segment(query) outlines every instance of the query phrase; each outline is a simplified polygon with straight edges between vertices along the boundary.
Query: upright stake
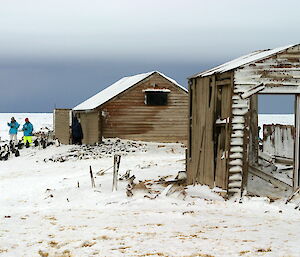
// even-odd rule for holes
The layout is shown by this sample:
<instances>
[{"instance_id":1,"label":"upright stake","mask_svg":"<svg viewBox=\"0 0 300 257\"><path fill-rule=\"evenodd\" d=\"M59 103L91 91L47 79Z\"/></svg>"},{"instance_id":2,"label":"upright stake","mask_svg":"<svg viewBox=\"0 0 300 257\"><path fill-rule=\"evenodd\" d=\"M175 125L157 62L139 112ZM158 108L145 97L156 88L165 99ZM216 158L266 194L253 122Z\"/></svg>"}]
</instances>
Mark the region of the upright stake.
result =
<instances>
[{"instance_id":1,"label":"upright stake","mask_svg":"<svg viewBox=\"0 0 300 257\"><path fill-rule=\"evenodd\" d=\"M90 172L91 182L92 188L95 188L95 183L93 174L91 165L90 168Z\"/></svg>"},{"instance_id":2,"label":"upright stake","mask_svg":"<svg viewBox=\"0 0 300 257\"><path fill-rule=\"evenodd\" d=\"M118 174L120 163L121 156L119 155L114 155L114 165L113 176L113 180L112 191L116 190L117 192L117 182Z\"/></svg>"}]
</instances>

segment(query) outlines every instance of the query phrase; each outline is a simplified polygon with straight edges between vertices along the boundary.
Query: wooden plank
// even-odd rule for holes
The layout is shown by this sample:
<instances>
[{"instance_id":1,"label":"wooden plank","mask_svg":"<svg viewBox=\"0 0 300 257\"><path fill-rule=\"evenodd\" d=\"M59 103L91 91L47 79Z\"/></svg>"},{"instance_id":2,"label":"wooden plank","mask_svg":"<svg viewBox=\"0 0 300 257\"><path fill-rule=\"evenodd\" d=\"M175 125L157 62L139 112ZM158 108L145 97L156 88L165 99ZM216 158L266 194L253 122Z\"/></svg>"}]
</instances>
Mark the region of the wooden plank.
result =
<instances>
[{"instance_id":1,"label":"wooden plank","mask_svg":"<svg viewBox=\"0 0 300 257\"><path fill-rule=\"evenodd\" d=\"M206 164L206 169L205 167L206 176L205 183L211 187L212 188L214 187L215 175L215 170L214 163L215 159L214 152L214 134L213 136L215 121L215 96L216 86L215 75L213 75L208 81L207 87L208 93L208 102L209 100L208 109L208 116L206 119L206 125L207 123L206 130L207 130L206 137L206 158L205 156Z\"/></svg>"},{"instance_id":2,"label":"wooden plank","mask_svg":"<svg viewBox=\"0 0 300 257\"><path fill-rule=\"evenodd\" d=\"M217 86L230 85L231 85L231 79L225 79L223 80L219 80L215 82L216 87Z\"/></svg>"},{"instance_id":3,"label":"wooden plank","mask_svg":"<svg viewBox=\"0 0 300 257\"><path fill-rule=\"evenodd\" d=\"M204 143L205 133L205 121L202 119L206 117L206 105L207 101L205 84L205 78L197 79L197 88L196 103L202 102L203 106L203 108L198 108L196 119L197 123L195 124L196 126L196 131L198 131L199 129L198 137L194 139L198 142L197 143L196 154L198 155L197 164L195 168L196 172L196 182L203 184L204 184L204 170L205 152L203 151L199 151L202 147Z\"/></svg>"},{"instance_id":4,"label":"wooden plank","mask_svg":"<svg viewBox=\"0 0 300 257\"><path fill-rule=\"evenodd\" d=\"M241 94L241 98L243 99L248 98L253 95L261 91L265 88L265 85L262 83L259 84L250 88L249 90L245 91Z\"/></svg>"},{"instance_id":5,"label":"wooden plank","mask_svg":"<svg viewBox=\"0 0 300 257\"><path fill-rule=\"evenodd\" d=\"M219 129L221 130L221 131L218 137L218 144L216 162L216 175L215 179L216 183L216 186L221 188L223 189L227 189L226 180L227 182L226 175L227 175L226 170L226 150L225 152L226 146L226 129L227 128L223 127Z\"/></svg>"},{"instance_id":6,"label":"wooden plank","mask_svg":"<svg viewBox=\"0 0 300 257\"><path fill-rule=\"evenodd\" d=\"M231 71L227 72L221 73L216 74L216 80L218 80L231 79Z\"/></svg>"},{"instance_id":7,"label":"wooden plank","mask_svg":"<svg viewBox=\"0 0 300 257\"><path fill-rule=\"evenodd\" d=\"M250 165L254 165L254 164L258 163L258 137L258 97L257 95L253 95L250 99L250 114L249 133L249 161Z\"/></svg>"},{"instance_id":8,"label":"wooden plank","mask_svg":"<svg viewBox=\"0 0 300 257\"><path fill-rule=\"evenodd\" d=\"M294 161L293 180L293 186L294 190L295 190L300 187L300 170L299 172L300 166L300 120L300 94L297 94L295 97L295 131L296 129L294 144Z\"/></svg>"},{"instance_id":9,"label":"wooden plank","mask_svg":"<svg viewBox=\"0 0 300 257\"><path fill-rule=\"evenodd\" d=\"M192 154L192 139L193 135L192 126L193 121L192 117L193 109L193 100L192 102L193 97L193 93L194 89L193 84L193 80L190 79L188 82L189 102L188 125L187 132L188 136L187 141L188 142L186 152L186 166L187 180L187 184L193 184L191 166L191 162L193 157Z\"/></svg>"},{"instance_id":10,"label":"wooden plank","mask_svg":"<svg viewBox=\"0 0 300 257\"><path fill-rule=\"evenodd\" d=\"M71 109L55 109L54 112L54 129L55 137L59 139L59 141L63 144L68 144L72 143L70 141L71 134L70 133L70 115Z\"/></svg>"},{"instance_id":11,"label":"wooden plank","mask_svg":"<svg viewBox=\"0 0 300 257\"><path fill-rule=\"evenodd\" d=\"M243 156L242 163L243 167L242 178L241 193L241 195L243 191L247 186L248 177L249 167L249 151L248 153L249 147L248 148L249 142L249 130L250 116L250 112L248 112L245 116L245 124L244 133L243 144ZM248 101L250 101L249 99Z\"/></svg>"},{"instance_id":12,"label":"wooden plank","mask_svg":"<svg viewBox=\"0 0 300 257\"><path fill-rule=\"evenodd\" d=\"M249 173L258 177L272 184L273 186L278 187L284 190L290 190L291 188L291 186L284 182L264 172L257 167L250 165L249 168Z\"/></svg>"},{"instance_id":13,"label":"wooden plank","mask_svg":"<svg viewBox=\"0 0 300 257\"><path fill-rule=\"evenodd\" d=\"M207 109L208 103L207 94L208 94L206 85L207 81L207 78L201 78L198 88L201 89L197 91L197 103L202 102L202 108L198 108L198 113L197 118L198 124L202 129L201 128L202 133L199 136L201 135L201 139L200 137L198 142L202 144L198 148L201 149L203 144L205 145L206 130L205 128L206 124ZM197 168L197 178L199 183L204 184L205 184L205 155L206 151L201 151L197 154L199 154L199 165Z\"/></svg>"},{"instance_id":14,"label":"wooden plank","mask_svg":"<svg viewBox=\"0 0 300 257\"><path fill-rule=\"evenodd\" d=\"M290 158L280 156L276 156L275 154L274 159L275 163L285 164L288 165L293 165L294 167L294 160Z\"/></svg>"}]
</instances>

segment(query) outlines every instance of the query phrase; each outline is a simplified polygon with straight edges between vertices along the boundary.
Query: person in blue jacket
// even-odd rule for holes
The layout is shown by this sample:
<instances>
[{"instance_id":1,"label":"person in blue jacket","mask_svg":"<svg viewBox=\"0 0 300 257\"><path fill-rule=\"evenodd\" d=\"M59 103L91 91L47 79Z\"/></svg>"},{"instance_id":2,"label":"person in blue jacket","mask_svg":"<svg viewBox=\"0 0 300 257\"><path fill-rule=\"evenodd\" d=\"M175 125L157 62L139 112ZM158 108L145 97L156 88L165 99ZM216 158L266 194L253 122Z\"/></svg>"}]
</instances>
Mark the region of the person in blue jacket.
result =
<instances>
[{"instance_id":1,"label":"person in blue jacket","mask_svg":"<svg viewBox=\"0 0 300 257\"><path fill-rule=\"evenodd\" d=\"M25 124L23 126L22 130L24 134L23 138L24 142L25 145L28 146L32 143L32 138L33 126L30 122L28 118L25 118Z\"/></svg>"},{"instance_id":2,"label":"person in blue jacket","mask_svg":"<svg viewBox=\"0 0 300 257\"><path fill-rule=\"evenodd\" d=\"M10 140L13 144L17 144L17 135L18 129L20 125L15 119L14 116L13 118L12 116L10 124L8 121L7 125L11 128L9 130Z\"/></svg>"}]
</instances>

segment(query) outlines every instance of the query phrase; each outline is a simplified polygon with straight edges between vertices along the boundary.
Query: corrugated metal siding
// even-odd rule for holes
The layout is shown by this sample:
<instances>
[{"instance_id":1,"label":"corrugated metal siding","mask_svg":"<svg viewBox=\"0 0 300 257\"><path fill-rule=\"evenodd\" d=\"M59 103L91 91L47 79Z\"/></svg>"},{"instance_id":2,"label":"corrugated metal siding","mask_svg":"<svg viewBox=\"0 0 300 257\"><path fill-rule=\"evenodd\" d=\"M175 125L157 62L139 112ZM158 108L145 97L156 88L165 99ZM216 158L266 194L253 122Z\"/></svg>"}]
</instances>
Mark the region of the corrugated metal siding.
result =
<instances>
[{"instance_id":1,"label":"corrugated metal siding","mask_svg":"<svg viewBox=\"0 0 300 257\"><path fill-rule=\"evenodd\" d=\"M162 142L186 142L187 138L187 127L188 119L187 115L188 111L188 93L179 88L163 77L159 74L155 74L111 100L99 108L104 115L102 123L104 137L116 137L135 140L153 141ZM159 88L169 89L171 93L168 93L168 105L164 106L149 106L144 103L145 99L145 94L143 90L153 87L154 83L158 89Z\"/></svg>"}]
</instances>

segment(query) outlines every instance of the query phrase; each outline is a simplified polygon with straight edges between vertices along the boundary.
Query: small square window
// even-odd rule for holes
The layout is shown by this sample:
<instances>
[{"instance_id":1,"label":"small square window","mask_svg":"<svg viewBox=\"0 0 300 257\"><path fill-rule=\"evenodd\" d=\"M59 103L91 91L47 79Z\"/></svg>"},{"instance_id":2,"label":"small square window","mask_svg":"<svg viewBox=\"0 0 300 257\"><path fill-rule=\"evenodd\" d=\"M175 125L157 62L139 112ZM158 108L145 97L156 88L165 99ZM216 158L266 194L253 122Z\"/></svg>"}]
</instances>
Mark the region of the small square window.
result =
<instances>
[{"instance_id":1,"label":"small square window","mask_svg":"<svg viewBox=\"0 0 300 257\"><path fill-rule=\"evenodd\" d=\"M145 104L147 105L158 106L167 105L168 103L168 92L158 91L146 91L145 94Z\"/></svg>"}]
</instances>

